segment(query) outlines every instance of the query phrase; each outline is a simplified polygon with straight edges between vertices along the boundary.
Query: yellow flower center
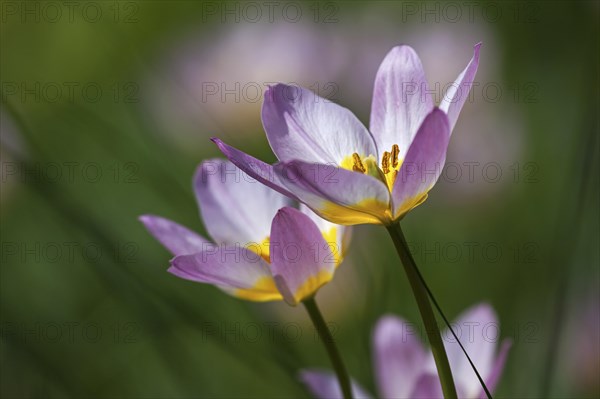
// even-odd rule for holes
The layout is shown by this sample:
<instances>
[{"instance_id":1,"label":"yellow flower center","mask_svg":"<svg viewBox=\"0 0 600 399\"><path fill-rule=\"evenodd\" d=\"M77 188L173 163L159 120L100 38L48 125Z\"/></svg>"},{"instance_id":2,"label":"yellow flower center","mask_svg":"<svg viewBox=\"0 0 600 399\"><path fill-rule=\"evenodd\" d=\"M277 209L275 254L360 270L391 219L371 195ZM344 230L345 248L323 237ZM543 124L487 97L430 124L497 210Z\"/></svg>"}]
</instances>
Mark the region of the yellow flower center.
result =
<instances>
[{"instance_id":1,"label":"yellow flower center","mask_svg":"<svg viewBox=\"0 0 600 399\"><path fill-rule=\"evenodd\" d=\"M259 302L277 300L282 300L283 298L272 276L263 276L256 280L253 286L249 288L228 290L226 291L239 298ZM333 278L333 273L327 270L320 270L318 273L310 276L292 294L296 302L298 302L312 295L322 286L328 282ZM332 226L329 230L321 232L326 242L330 245L332 252L332 257L324 260L335 262L336 268L341 263L343 255L342 250L337 244L337 229ZM250 242L246 244L245 248L259 256L270 264L270 237L268 236L259 243L255 242Z\"/></svg>"},{"instance_id":2,"label":"yellow flower center","mask_svg":"<svg viewBox=\"0 0 600 399\"><path fill-rule=\"evenodd\" d=\"M268 263L270 263L270 237L266 237L263 241L259 243L255 242L251 242L246 244L246 249L247 249L253 252L264 259Z\"/></svg>"},{"instance_id":3,"label":"yellow flower center","mask_svg":"<svg viewBox=\"0 0 600 399\"><path fill-rule=\"evenodd\" d=\"M383 154L381 163L378 167L376 158L372 155L366 156L362 156L357 153L354 153L350 156L345 157L342 161L340 165L343 168L357 172L370 175L379 179L385 183L390 191L391 192L399 170L402 164L402 160L399 159L399 146L395 143L392 147L390 152L386 151Z\"/></svg>"}]
</instances>

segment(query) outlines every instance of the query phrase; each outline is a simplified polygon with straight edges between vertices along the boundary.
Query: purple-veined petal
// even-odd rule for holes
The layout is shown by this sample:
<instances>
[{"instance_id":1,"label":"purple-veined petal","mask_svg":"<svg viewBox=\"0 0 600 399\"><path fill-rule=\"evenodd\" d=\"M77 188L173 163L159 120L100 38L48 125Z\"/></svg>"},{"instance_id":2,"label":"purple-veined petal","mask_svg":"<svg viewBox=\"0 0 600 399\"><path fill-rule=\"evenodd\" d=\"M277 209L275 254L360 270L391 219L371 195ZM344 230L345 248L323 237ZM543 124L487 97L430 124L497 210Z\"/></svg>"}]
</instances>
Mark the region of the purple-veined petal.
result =
<instances>
[{"instance_id":1,"label":"purple-veined petal","mask_svg":"<svg viewBox=\"0 0 600 399\"><path fill-rule=\"evenodd\" d=\"M179 224L162 217L151 215L143 215L138 218L150 233L165 247L174 255L186 255L201 251L206 248L206 245L210 245L210 242L202 237L198 234Z\"/></svg>"},{"instance_id":2,"label":"purple-veined petal","mask_svg":"<svg viewBox=\"0 0 600 399\"><path fill-rule=\"evenodd\" d=\"M227 160L219 159L205 160L198 168L194 178L194 186L202 218L209 233L216 243L238 244L243 245L252 242L260 244L269 236L270 232L271 221L278 209L289 204L289 199L262 184L249 176Z\"/></svg>"},{"instance_id":3,"label":"purple-veined petal","mask_svg":"<svg viewBox=\"0 0 600 399\"><path fill-rule=\"evenodd\" d=\"M500 378L503 372L508 352L512 345L512 341L509 339L505 339L502 343L500 349L497 354L494 361L491 372L487 377L484 377L488 389L493 393L496 388ZM484 399L488 398L487 397L482 387L480 390L479 398Z\"/></svg>"},{"instance_id":4,"label":"purple-veined petal","mask_svg":"<svg viewBox=\"0 0 600 399\"><path fill-rule=\"evenodd\" d=\"M335 257L318 228L307 215L294 208L286 207L279 210L273 220L272 224L270 245L271 265L271 270L277 286L287 304L294 305L315 294L318 289L332 279L336 267Z\"/></svg>"},{"instance_id":5,"label":"purple-veined petal","mask_svg":"<svg viewBox=\"0 0 600 399\"><path fill-rule=\"evenodd\" d=\"M332 223L320 217L305 204L301 203L299 207L299 210L310 218L321 232L325 240L330 246L336 258L336 264L339 264L343 258L349 246L352 233L352 226L345 226Z\"/></svg>"},{"instance_id":6,"label":"purple-veined petal","mask_svg":"<svg viewBox=\"0 0 600 399\"><path fill-rule=\"evenodd\" d=\"M426 373L422 373L418 378L416 382L414 390L410 396L398 396L398 398L423 399L443 399L443 393L439 379L438 374Z\"/></svg>"},{"instance_id":7,"label":"purple-veined petal","mask_svg":"<svg viewBox=\"0 0 600 399\"><path fill-rule=\"evenodd\" d=\"M414 139L402 164L395 181L392 192L394 216L395 219L403 217L410 210L424 201L428 192L435 184L444 166L449 139L449 128L446 114L437 107L425 118Z\"/></svg>"},{"instance_id":8,"label":"purple-veined petal","mask_svg":"<svg viewBox=\"0 0 600 399\"><path fill-rule=\"evenodd\" d=\"M370 133L352 112L303 88L281 84L270 87L265 94L265 99L262 110L262 120L271 148L280 161L286 162L296 160L311 162L340 164L345 158L357 153L362 156L377 155L377 151Z\"/></svg>"},{"instance_id":9,"label":"purple-veined petal","mask_svg":"<svg viewBox=\"0 0 600 399\"><path fill-rule=\"evenodd\" d=\"M479 43L474 46L474 54L468 65L460 74L444 96L439 106L448 116L450 131L451 133L458 118L461 110L468 97L478 68L481 43Z\"/></svg>"},{"instance_id":10,"label":"purple-veined petal","mask_svg":"<svg viewBox=\"0 0 600 399\"><path fill-rule=\"evenodd\" d=\"M282 296L277 289L268 265L261 257L254 252L238 245L229 246L221 245L213 245L201 252L190 255L177 256L171 262L171 266L167 271L181 278L197 282L212 284L239 298L254 301L261 301L281 300Z\"/></svg>"},{"instance_id":11,"label":"purple-veined petal","mask_svg":"<svg viewBox=\"0 0 600 399\"><path fill-rule=\"evenodd\" d=\"M280 163L272 166L254 158L224 143L218 139L213 139L221 151L237 166L252 177L282 194L306 204L321 217L331 222L342 225L349 225L366 223L381 224L388 215L390 193L384 183L369 176L339 168L333 165L317 164L295 161L288 163Z\"/></svg>"},{"instance_id":12,"label":"purple-veined petal","mask_svg":"<svg viewBox=\"0 0 600 399\"><path fill-rule=\"evenodd\" d=\"M210 139L215 143L223 154L235 165L250 176L267 186L288 197L297 200L296 196L288 190L275 173L272 165L268 164L238 150L237 149L226 144L217 138Z\"/></svg>"},{"instance_id":13,"label":"purple-veined petal","mask_svg":"<svg viewBox=\"0 0 600 399\"><path fill-rule=\"evenodd\" d=\"M300 372L299 378L304 383L315 398L322 399L343 399L343 397L339 383L334 373L329 371L312 369L307 369ZM358 399L370 399L371 397L362 387L352 380L351 383L353 398Z\"/></svg>"},{"instance_id":14,"label":"purple-veined petal","mask_svg":"<svg viewBox=\"0 0 600 399\"><path fill-rule=\"evenodd\" d=\"M414 325L394 316L388 315L379 319L373 333L374 363L377 384L380 395L385 398L408 398L415 389L419 377L423 371L424 361L428 358L419 338L419 329Z\"/></svg>"},{"instance_id":15,"label":"purple-veined petal","mask_svg":"<svg viewBox=\"0 0 600 399\"><path fill-rule=\"evenodd\" d=\"M275 165L274 172L289 191L293 192L300 202L306 203L316 214L333 223L344 225L350 225L367 223L376 224L388 223L391 216L389 212L390 194L386 186L382 181L368 175L329 165L309 163L301 161L294 161Z\"/></svg>"},{"instance_id":16,"label":"purple-veined petal","mask_svg":"<svg viewBox=\"0 0 600 399\"><path fill-rule=\"evenodd\" d=\"M387 54L379 68L375 80L370 121L370 130L378 147L380 163L385 150L391 152L393 144L399 145L399 159L403 159L425 117L433 110L433 101L428 91L428 87L421 61L416 53L411 47L404 45L394 48Z\"/></svg>"}]
</instances>

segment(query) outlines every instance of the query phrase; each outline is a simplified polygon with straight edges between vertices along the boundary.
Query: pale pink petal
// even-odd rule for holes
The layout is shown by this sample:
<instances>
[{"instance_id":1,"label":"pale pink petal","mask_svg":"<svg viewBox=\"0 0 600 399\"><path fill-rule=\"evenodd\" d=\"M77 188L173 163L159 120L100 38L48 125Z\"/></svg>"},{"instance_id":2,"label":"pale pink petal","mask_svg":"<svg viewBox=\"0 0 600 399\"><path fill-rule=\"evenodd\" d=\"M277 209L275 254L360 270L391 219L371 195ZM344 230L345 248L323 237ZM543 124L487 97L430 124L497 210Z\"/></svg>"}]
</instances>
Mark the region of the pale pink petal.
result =
<instances>
[{"instance_id":1,"label":"pale pink petal","mask_svg":"<svg viewBox=\"0 0 600 399\"><path fill-rule=\"evenodd\" d=\"M260 244L270 235L271 222L277 210L289 204L290 200L244 173L232 163L223 159L211 159L203 162L198 168L194 177L194 186L202 218L208 231L216 243L239 244L243 246L250 242Z\"/></svg>"},{"instance_id":2,"label":"pale pink petal","mask_svg":"<svg viewBox=\"0 0 600 399\"><path fill-rule=\"evenodd\" d=\"M415 389L418 379L423 372L423 368L427 355L420 341L419 327L394 316L389 315L380 318L374 330L373 339L375 375L380 394L386 398L408 398Z\"/></svg>"},{"instance_id":3,"label":"pale pink petal","mask_svg":"<svg viewBox=\"0 0 600 399\"><path fill-rule=\"evenodd\" d=\"M468 65L466 67L457 78L443 98L439 106L448 116L450 131L451 133L456 123L462 108L469 96L469 93L473 85L479 62L479 58L481 43L479 43L474 46L474 54Z\"/></svg>"},{"instance_id":4,"label":"pale pink petal","mask_svg":"<svg viewBox=\"0 0 600 399\"><path fill-rule=\"evenodd\" d=\"M302 160L308 162L316 162L324 164L331 163L339 165L343 159L356 153L362 156L377 155L377 151L371 135L360 121L349 110L321 97L306 89L282 84L278 84L269 88L265 95L265 99L262 110L262 120L271 148L280 161Z\"/></svg>"},{"instance_id":5,"label":"pale pink petal","mask_svg":"<svg viewBox=\"0 0 600 399\"><path fill-rule=\"evenodd\" d=\"M301 371L300 375L300 379L308 388L315 398L322 399L342 399L343 397L339 383L334 373L322 370L312 370L311 369ZM372 397L360 386L356 382L351 381L352 394L354 399L368 399Z\"/></svg>"},{"instance_id":6,"label":"pale pink petal","mask_svg":"<svg viewBox=\"0 0 600 399\"><path fill-rule=\"evenodd\" d=\"M294 208L286 207L278 211L272 223L270 246L271 262L271 270L276 283L279 290L288 304L295 305L307 298L313 296L320 287L330 281L333 277L336 265L335 258L330 247L317 227L307 215Z\"/></svg>"},{"instance_id":7,"label":"pale pink petal","mask_svg":"<svg viewBox=\"0 0 600 399\"><path fill-rule=\"evenodd\" d=\"M153 236L174 255L184 255L202 251L208 247L211 243L196 233L181 225L165 218L152 215L141 215L139 219Z\"/></svg>"},{"instance_id":8,"label":"pale pink petal","mask_svg":"<svg viewBox=\"0 0 600 399\"><path fill-rule=\"evenodd\" d=\"M413 208L422 202L430 189L434 186L444 166L449 139L449 129L446 115L436 107L424 120L415 137L397 175L392 192L394 216L400 218Z\"/></svg>"},{"instance_id":9,"label":"pale pink petal","mask_svg":"<svg viewBox=\"0 0 600 399\"><path fill-rule=\"evenodd\" d=\"M391 152L393 144L398 144L400 151L400 160L404 157L424 119L433 110L433 101L430 94L421 61L416 53L411 47L404 45L394 48L387 54L379 68L375 81L372 103L370 123L370 129L378 148L380 161L384 151Z\"/></svg>"}]
</instances>

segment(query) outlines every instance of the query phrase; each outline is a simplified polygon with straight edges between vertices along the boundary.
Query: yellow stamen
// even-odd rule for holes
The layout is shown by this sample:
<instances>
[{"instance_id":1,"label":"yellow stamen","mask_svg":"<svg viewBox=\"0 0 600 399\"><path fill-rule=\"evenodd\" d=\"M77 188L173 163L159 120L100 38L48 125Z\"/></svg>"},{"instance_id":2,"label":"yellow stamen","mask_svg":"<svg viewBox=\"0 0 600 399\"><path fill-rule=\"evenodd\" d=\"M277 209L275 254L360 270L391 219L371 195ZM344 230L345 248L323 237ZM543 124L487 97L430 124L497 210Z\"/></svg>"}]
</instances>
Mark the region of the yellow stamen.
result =
<instances>
[{"instance_id":1,"label":"yellow stamen","mask_svg":"<svg viewBox=\"0 0 600 399\"><path fill-rule=\"evenodd\" d=\"M396 144L395 143L392 147L391 157L392 163L392 167L396 169L396 167L397 169L399 164L398 162L399 150L399 146Z\"/></svg>"},{"instance_id":2,"label":"yellow stamen","mask_svg":"<svg viewBox=\"0 0 600 399\"><path fill-rule=\"evenodd\" d=\"M380 180L385 183L391 192L392 189L402 162L399 158L399 146L395 144L391 147L391 152L385 151L382 156L381 165L379 165L376 157L372 155L366 156L362 156L357 153L354 153L350 156L345 157L340 164L342 168L356 172L370 175Z\"/></svg>"},{"instance_id":3,"label":"yellow stamen","mask_svg":"<svg viewBox=\"0 0 600 399\"><path fill-rule=\"evenodd\" d=\"M366 156L362 156L357 153L353 153L351 156L347 156L341 161L340 165L342 168L356 172L370 175L383 181L385 178L378 165L376 157L372 155Z\"/></svg>"},{"instance_id":4,"label":"yellow stamen","mask_svg":"<svg viewBox=\"0 0 600 399\"><path fill-rule=\"evenodd\" d=\"M382 169L384 174L388 174L389 173L389 169L390 153L386 151L385 151L382 158Z\"/></svg>"},{"instance_id":5,"label":"yellow stamen","mask_svg":"<svg viewBox=\"0 0 600 399\"><path fill-rule=\"evenodd\" d=\"M366 172L366 170L359 155L357 153L353 153L352 156L353 161L353 165L352 167L353 171L364 173Z\"/></svg>"},{"instance_id":6,"label":"yellow stamen","mask_svg":"<svg viewBox=\"0 0 600 399\"><path fill-rule=\"evenodd\" d=\"M335 223L345 225L363 224L367 223L374 224L388 224L393 220L401 218L410 210L425 201L428 196L424 193L409 200L394 210L390 209L389 204L382 203L371 197L350 206L343 206L330 202L324 202L319 209L320 215ZM381 162L379 166L377 158L373 155L364 156L357 153L344 157L340 163L340 168L370 175L384 182L391 193L404 160L400 158L400 149L398 144L393 144L390 152L384 151L381 158ZM336 257L336 261L341 258Z\"/></svg>"},{"instance_id":7,"label":"yellow stamen","mask_svg":"<svg viewBox=\"0 0 600 399\"><path fill-rule=\"evenodd\" d=\"M396 178L402 162L399 159L399 147L396 143L391 147L391 152L384 152L382 157L381 166L384 176L384 180L387 185L389 190L392 191Z\"/></svg>"}]
</instances>

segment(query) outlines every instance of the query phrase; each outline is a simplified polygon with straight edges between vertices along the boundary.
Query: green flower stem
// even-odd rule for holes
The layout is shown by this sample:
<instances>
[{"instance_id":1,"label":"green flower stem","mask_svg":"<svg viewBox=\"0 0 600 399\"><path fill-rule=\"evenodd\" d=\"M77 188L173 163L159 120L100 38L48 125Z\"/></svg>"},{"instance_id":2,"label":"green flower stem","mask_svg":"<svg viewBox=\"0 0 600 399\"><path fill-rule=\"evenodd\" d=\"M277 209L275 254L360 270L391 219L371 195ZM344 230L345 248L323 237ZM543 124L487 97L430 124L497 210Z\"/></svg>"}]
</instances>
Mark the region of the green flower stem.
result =
<instances>
[{"instance_id":1,"label":"green flower stem","mask_svg":"<svg viewBox=\"0 0 600 399\"><path fill-rule=\"evenodd\" d=\"M386 227L393 241L404 268L406 274L409 281L423 321L433 354L444 396L447 399L456 399L457 395L450 367L445 349L441 337L440 331L428 297L427 291L419 278L417 266L413 258L399 223L395 223Z\"/></svg>"},{"instance_id":2,"label":"green flower stem","mask_svg":"<svg viewBox=\"0 0 600 399\"><path fill-rule=\"evenodd\" d=\"M352 399L352 395L350 379L340 355L332 335L315 301L314 297L311 298L304 301L302 301L318 333L320 338L324 344L337 376L341 390L344 399Z\"/></svg>"}]
</instances>

